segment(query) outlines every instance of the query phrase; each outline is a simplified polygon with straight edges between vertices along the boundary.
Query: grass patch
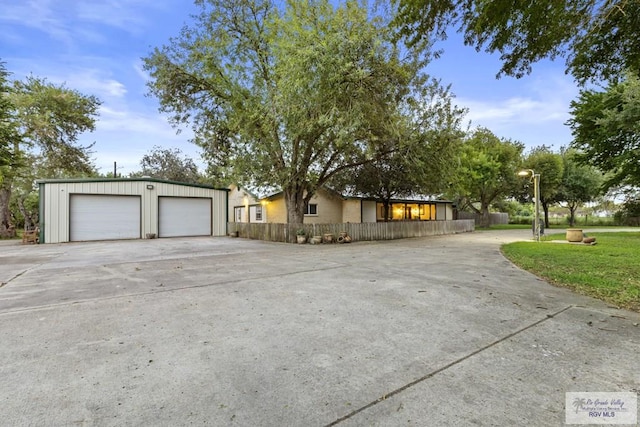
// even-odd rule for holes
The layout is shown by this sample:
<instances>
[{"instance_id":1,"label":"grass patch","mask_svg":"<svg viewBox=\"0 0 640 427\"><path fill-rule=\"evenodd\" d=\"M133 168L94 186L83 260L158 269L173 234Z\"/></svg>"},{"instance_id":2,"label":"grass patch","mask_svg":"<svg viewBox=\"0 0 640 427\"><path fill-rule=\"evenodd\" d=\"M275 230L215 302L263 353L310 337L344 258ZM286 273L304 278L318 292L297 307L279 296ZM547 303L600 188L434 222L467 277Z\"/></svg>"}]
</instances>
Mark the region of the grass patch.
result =
<instances>
[{"instance_id":1,"label":"grass patch","mask_svg":"<svg viewBox=\"0 0 640 427\"><path fill-rule=\"evenodd\" d=\"M618 306L640 312L640 232L608 232L606 233L589 233L589 237L597 237L597 246L552 243L548 240L565 240L565 234L552 234L544 237L542 242L519 242L503 245L502 251L505 256L518 266L556 285L570 288L581 294L595 297Z\"/></svg>"},{"instance_id":2,"label":"grass patch","mask_svg":"<svg viewBox=\"0 0 640 427\"><path fill-rule=\"evenodd\" d=\"M0 237L0 240L13 240L22 239L22 236L24 232L22 229L17 229L16 232L16 236L11 238Z\"/></svg>"}]
</instances>

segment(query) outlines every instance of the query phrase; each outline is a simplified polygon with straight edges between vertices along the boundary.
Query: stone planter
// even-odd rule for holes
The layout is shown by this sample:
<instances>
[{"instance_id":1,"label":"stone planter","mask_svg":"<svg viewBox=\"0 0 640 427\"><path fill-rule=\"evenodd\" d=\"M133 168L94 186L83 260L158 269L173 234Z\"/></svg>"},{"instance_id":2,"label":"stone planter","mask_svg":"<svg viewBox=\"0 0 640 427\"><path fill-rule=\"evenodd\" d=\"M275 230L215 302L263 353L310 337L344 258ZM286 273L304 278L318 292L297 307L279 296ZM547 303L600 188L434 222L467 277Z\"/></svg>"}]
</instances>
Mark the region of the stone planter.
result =
<instances>
[{"instance_id":1,"label":"stone planter","mask_svg":"<svg viewBox=\"0 0 640 427\"><path fill-rule=\"evenodd\" d=\"M298 244L302 244L306 243L306 235L297 235L297 242Z\"/></svg>"},{"instance_id":2,"label":"stone planter","mask_svg":"<svg viewBox=\"0 0 640 427\"><path fill-rule=\"evenodd\" d=\"M566 240L570 242L582 242L583 238L583 230L581 229L567 229L566 232Z\"/></svg>"}]
</instances>

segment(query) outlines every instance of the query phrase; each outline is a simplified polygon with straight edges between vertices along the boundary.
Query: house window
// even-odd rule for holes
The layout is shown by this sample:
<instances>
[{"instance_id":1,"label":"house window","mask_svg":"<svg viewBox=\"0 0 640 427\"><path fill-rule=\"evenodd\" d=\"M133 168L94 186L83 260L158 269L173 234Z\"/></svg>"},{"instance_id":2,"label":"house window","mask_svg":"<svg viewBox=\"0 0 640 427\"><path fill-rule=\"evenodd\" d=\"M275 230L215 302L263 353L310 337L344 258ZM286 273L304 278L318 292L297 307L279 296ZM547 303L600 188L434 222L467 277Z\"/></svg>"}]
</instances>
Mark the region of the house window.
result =
<instances>
[{"instance_id":1,"label":"house window","mask_svg":"<svg viewBox=\"0 0 640 427\"><path fill-rule=\"evenodd\" d=\"M262 222L262 206L256 206L255 214L255 218L256 222Z\"/></svg>"},{"instance_id":2,"label":"house window","mask_svg":"<svg viewBox=\"0 0 640 427\"><path fill-rule=\"evenodd\" d=\"M318 215L317 210L317 204L307 204L306 207L305 211L305 215Z\"/></svg>"},{"instance_id":3,"label":"house window","mask_svg":"<svg viewBox=\"0 0 640 427\"><path fill-rule=\"evenodd\" d=\"M392 220L405 220L406 206L404 203L393 203L392 205L391 203L392 215Z\"/></svg>"},{"instance_id":4,"label":"house window","mask_svg":"<svg viewBox=\"0 0 640 427\"><path fill-rule=\"evenodd\" d=\"M244 216L245 208L243 207L236 207L234 208L235 218L235 222L237 223L244 222Z\"/></svg>"}]
</instances>

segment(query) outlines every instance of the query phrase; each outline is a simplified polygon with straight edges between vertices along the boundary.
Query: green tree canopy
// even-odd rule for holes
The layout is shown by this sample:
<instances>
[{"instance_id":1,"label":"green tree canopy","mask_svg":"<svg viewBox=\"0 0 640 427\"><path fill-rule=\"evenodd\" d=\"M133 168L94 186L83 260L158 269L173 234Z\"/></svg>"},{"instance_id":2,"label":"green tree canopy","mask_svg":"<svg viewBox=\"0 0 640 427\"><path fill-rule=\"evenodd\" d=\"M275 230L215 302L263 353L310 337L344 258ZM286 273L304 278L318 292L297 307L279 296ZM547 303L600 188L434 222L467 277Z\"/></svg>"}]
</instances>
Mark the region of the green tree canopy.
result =
<instances>
[{"instance_id":1,"label":"green tree canopy","mask_svg":"<svg viewBox=\"0 0 640 427\"><path fill-rule=\"evenodd\" d=\"M14 81L9 88L9 111L11 135L9 141L12 161L7 165L0 167L0 237L13 237L15 233L10 214L10 203L13 190L22 177L28 176L37 160L40 171L51 177L91 175L95 173L90 156L90 147L81 146L77 142L79 135L84 132L93 130L100 102L96 97L84 95L63 85L55 85L37 77L28 77L23 81Z\"/></svg>"},{"instance_id":2,"label":"green tree canopy","mask_svg":"<svg viewBox=\"0 0 640 427\"><path fill-rule=\"evenodd\" d=\"M198 183L203 180L194 161L190 158L183 154L179 148L166 149L158 146L154 146L149 153L145 154L140 162L142 170L131 174L131 176L149 176L155 178L174 181L190 183Z\"/></svg>"},{"instance_id":3,"label":"green tree canopy","mask_svg":"<svg viewBox=\"0 0 640 427\"><path fill-rule=\"evenodd\" d=\"M638 74L627 73L624 82L610 84L604 91L582 90L577 100L571 103L571 118L568 123L571 127L574 138L572 146L581 152L580 161L586 164L594 165L610 174L605 184L607 188L623 185L640 187L640 81Z\"/></svg>"},{"instance_id":4,"label":"green tree canopy","mask_svg":"<svg viewBox=\"0 0 640 427\"><path fill-rule=\"evenodd\" d=\"M472 210L481 215L481 227L489 227L489 208L493 202L513 193L519 184L517 173L522 164L522 151L524 147L522 144L499 138L486 128L479 128L471 133L462 145L459 160L459 165L454 173L451 191L452 195L459 200L459 208Z\"/></svg>"},{"instance_id":5,"label":"green tree canopy","mask_svg":"<svg viewBox=\"0 0 640 427\"><path fill-rule=\"evenodd\" d=\"M13 150L14 145L20 142L20 137L17 122L15 119L15 107L10 97L11 87L10 83L8 79L10 73L6 70L4 62L0 62L0 167L9 165L15 161Z\"/></svg>"},{"instance_id":6,"label":"green tree canopy","mask_svg":"<svg viewBox=\"0 0 640 427\"><path fill-rule=\"evenodd\" d=\"M201 13L195 19L195 25L186 28L166 46L156 49L144 60L146 69L151 73L150 92L159 98L162 111L169 113L174 124L192 124L195 136L194 142L203 148L206 160L231 181L280 187L285 194L289 223L302 223L306 204L317 189L341 171L373 161L378 156L392 152L402 143L407 113L401 109L414 94L412 88L419 87L427 80L418 73L424 64L414 50L402 51L391 41L391 32L379 17L369 17L366 7L352 0L335 7L329 0L306 2L291 1L279 6L269 0L247 0L236 2L221 0L200 0Z\"/></svg>"},{"instance_id":7,"label":"green tree canopy","mask_svg":"<svg viewBox=\"0 0 640 427\"><path fill-rule=\"evenodd\" d=\"M530 72L532 64L544 58L566 57L568 70L579 82L609 80L616 80L625 69L640 71L640 2L636 0L565 0L561 1L545 0L518 2L471 0L392 0L397 7L395 22L401 36L405 37L413 44L427 43L431 44L433 40L446 38L448 30L456 30L463 33L465 43L477 49L500 53L503 64L498 75L503 74L520 77Z\"/></svg>"},{"instance_id":8,"label":"green tree canopy","mask_svg":"<svg viewBox=\"0 0 640 427\"><path fill-rule=\"evenodd\" d=\"M423 102L407 105L412 111L410 115L413 119L406 122L408 127L405 131L404 141L401 148L391 153L379 156L375 161L358 166L340 175L331 183L333 188L362 196L372 197L385 202L388 209L391 198L409 198L415 196L440 194L445 191L450 178L450 174L458 154L464 133L460 128L461 122L466 111L454 105L449 89L443 87L435 80L421 89L422 93L420 98Z\"/></svg>"},{"instance_id":9,"label":"green tree canopy","mask_svg":"<svg viewBox=\"0 0 640 427\"><path fill-rule=\"evenodd\" d=\"M523 169L533 169L535 173L540 175L540 202L543 208L545 225L549 225L549 207L557 202L557 196L560 190L563 178L564 167L562 155L558 153L554 153L549 147L543 146L535 148L524 158ZM531 185L525 185L527 192L527 199L533 196L532 181L526 181L524 182Z\"/></svg>"},{"instance_id":10,"label":"green tree canopy","mask_svg":"<svg viewBox=\"0 0 640 427\"><path fill-rule=\"evenodd\" d=\"M570 149L562 152L563 164L563 174L562 183L556 197L557 201L564 207L569 208L569 220L570 226L575 226L575 214L578 208L587 203L596 200L602 193L602 173L596 168L592 166L583 164L578 161L578 153L574 150Z\"/></svg>"}]
</instances>

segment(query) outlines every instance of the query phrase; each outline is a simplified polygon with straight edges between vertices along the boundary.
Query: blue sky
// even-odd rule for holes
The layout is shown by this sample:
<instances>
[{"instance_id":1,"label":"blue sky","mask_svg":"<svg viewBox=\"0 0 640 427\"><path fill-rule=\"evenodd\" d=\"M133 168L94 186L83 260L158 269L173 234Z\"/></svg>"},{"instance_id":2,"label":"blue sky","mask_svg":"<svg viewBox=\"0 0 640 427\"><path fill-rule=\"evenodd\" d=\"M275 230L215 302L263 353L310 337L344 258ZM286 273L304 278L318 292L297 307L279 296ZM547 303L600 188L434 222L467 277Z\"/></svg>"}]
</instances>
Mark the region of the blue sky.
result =
<instances>
[{"instance_id":1,"label":"blue sky","mask_svg":"<svg viewBox=\"0 0 640 427\"><path fill-rule=\"evenodd\" d=\"M148 77L142 69L141 57L147 56L152 49L167 43L170 37L175 36L196 10L191 0L0 0L0 58L16 79L32 74L100 98L102 102L96 132L81 136L81 142L87 144L94 142L94 162L102 174L112 171L114 160L118 165L118 173L126 174L139 169L140 158L156 145L166 148L178 148L202 165L198 148L188 141L191 134L187 128L179 135L158 112L158 100L146 96ZM571 77L564 74L564 61L544 61L534 65L533 73L521 79L508 77L494 78L501 65L496 56L476 52L473 48L463 46L459 35L453 34L442 46L445 50L443 57L429 64L428 73L451 85L456 97L456 103L469 109L467 117L472 126L486 126L499 136L520 141L530 148L544 144L558 149L571 141L570 131L564 124L568 118L569 103L577 96L578 90Z\"/></svg>"}]
</instances>

